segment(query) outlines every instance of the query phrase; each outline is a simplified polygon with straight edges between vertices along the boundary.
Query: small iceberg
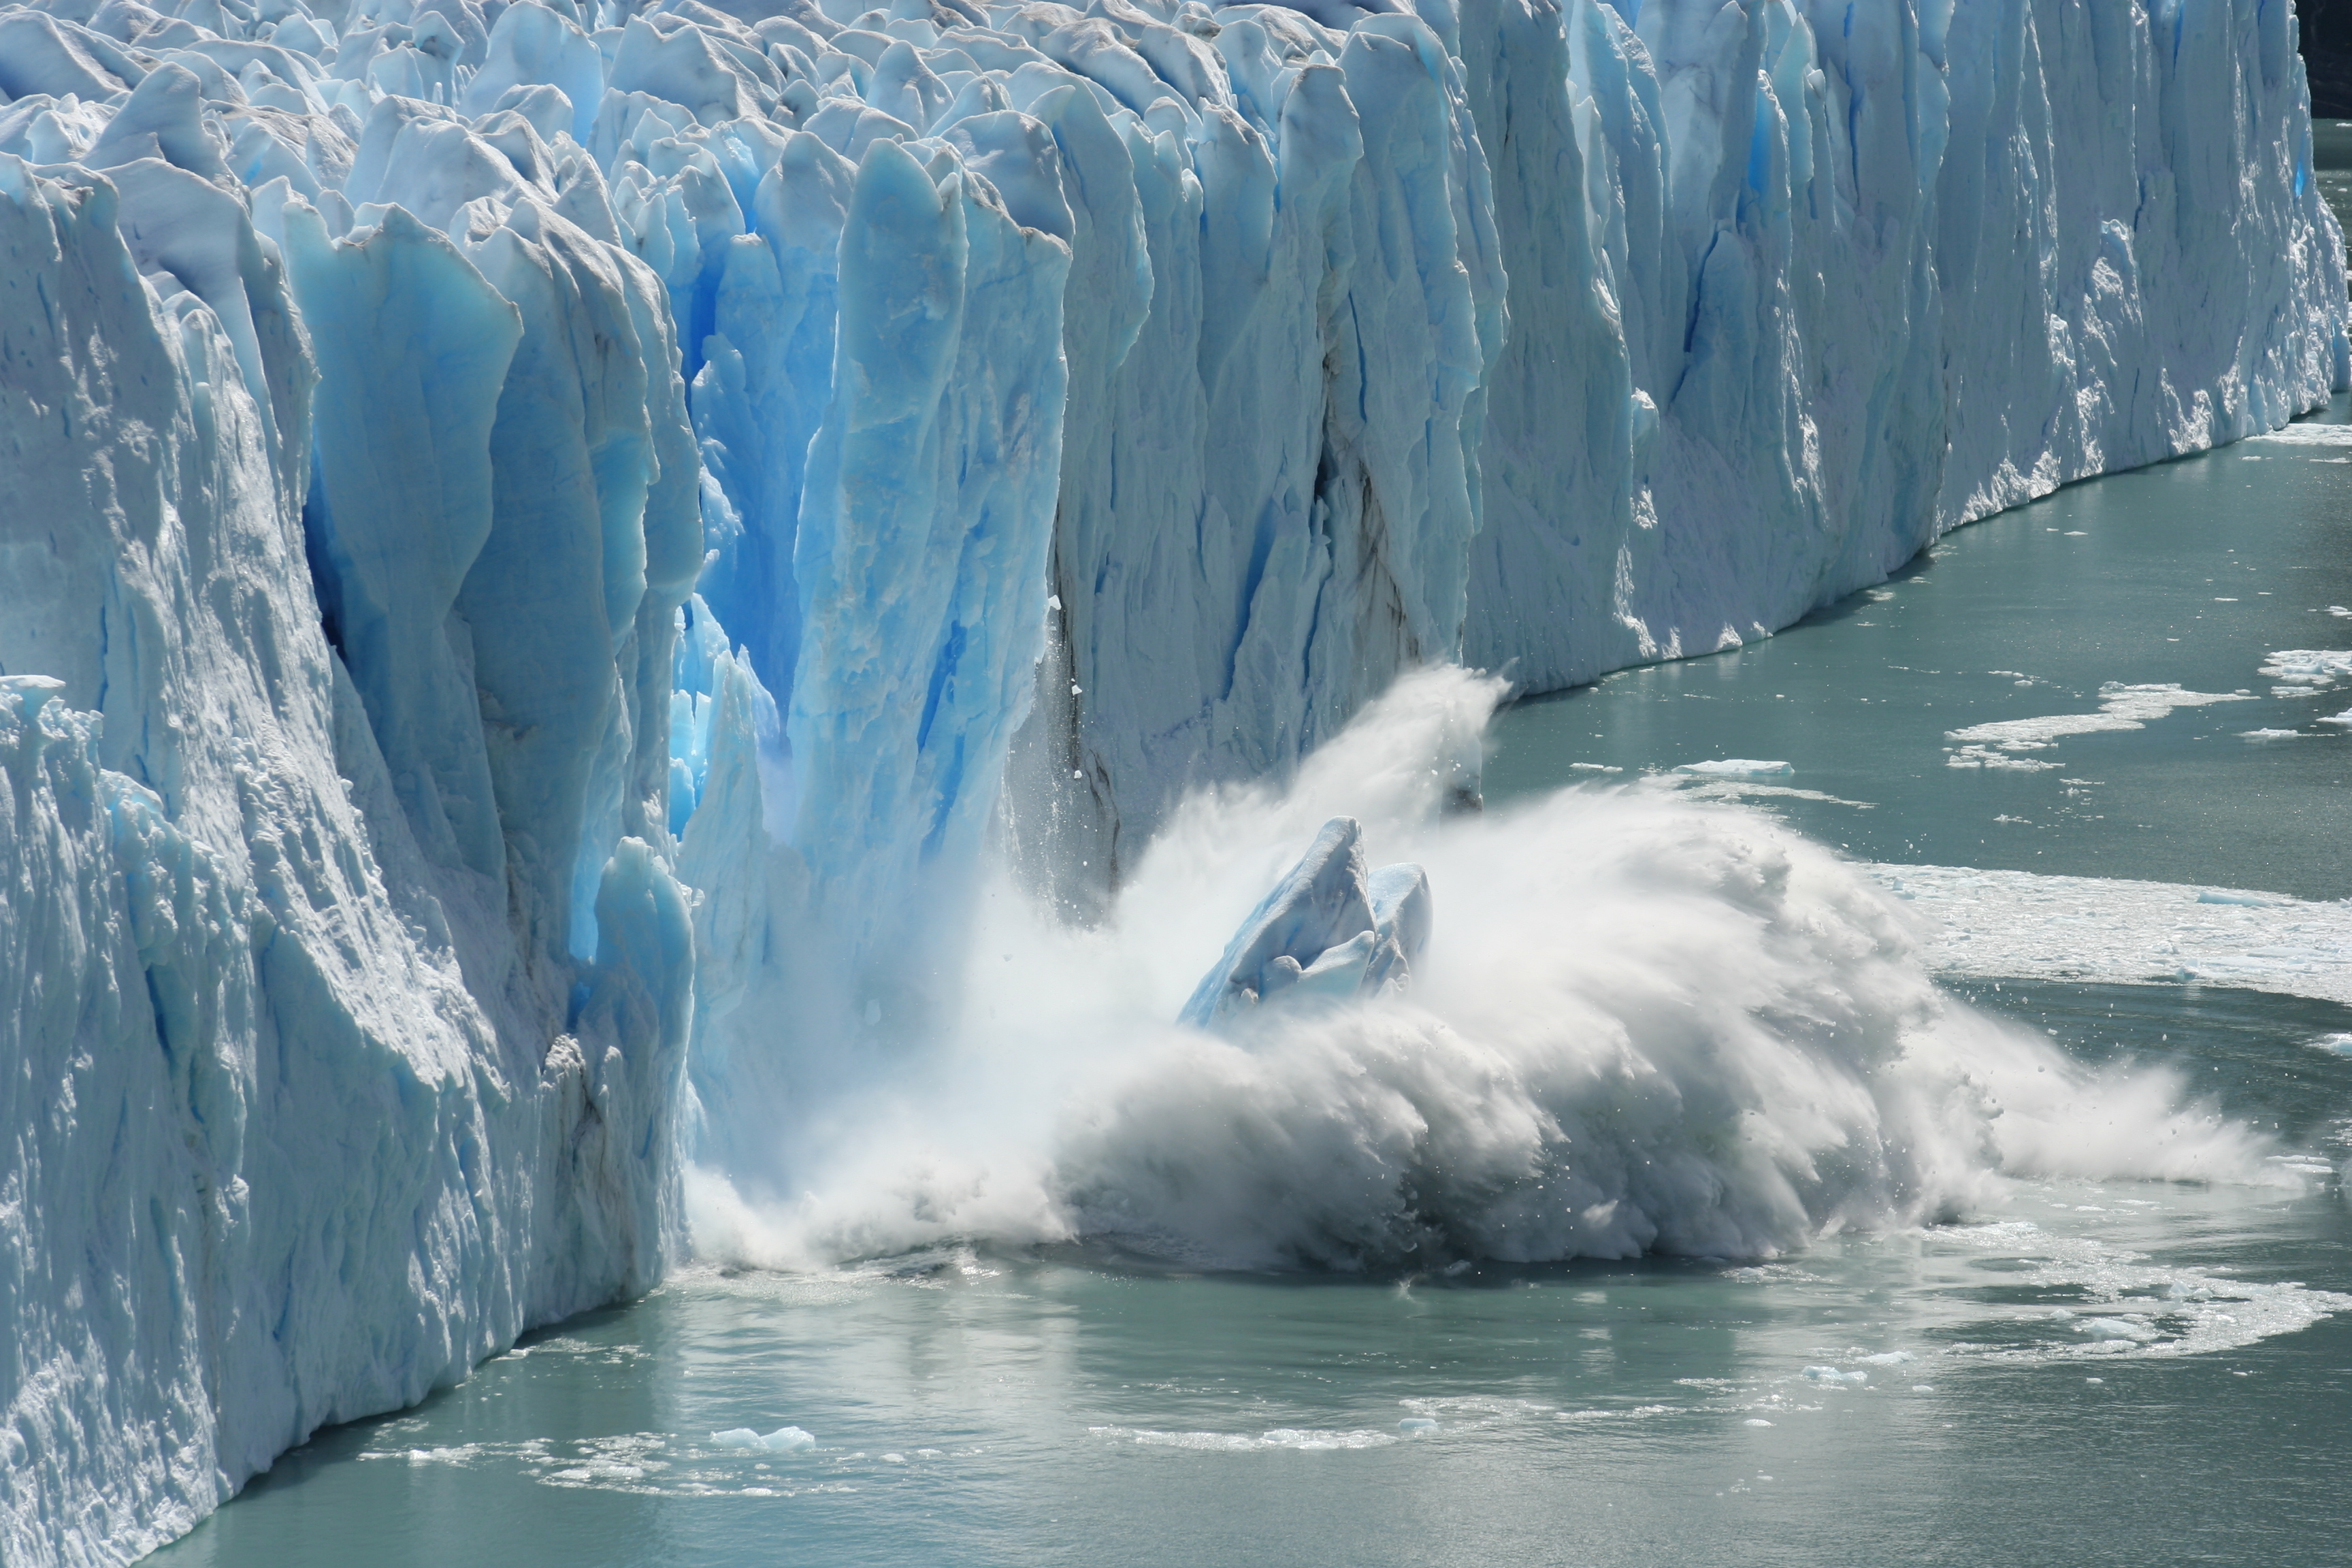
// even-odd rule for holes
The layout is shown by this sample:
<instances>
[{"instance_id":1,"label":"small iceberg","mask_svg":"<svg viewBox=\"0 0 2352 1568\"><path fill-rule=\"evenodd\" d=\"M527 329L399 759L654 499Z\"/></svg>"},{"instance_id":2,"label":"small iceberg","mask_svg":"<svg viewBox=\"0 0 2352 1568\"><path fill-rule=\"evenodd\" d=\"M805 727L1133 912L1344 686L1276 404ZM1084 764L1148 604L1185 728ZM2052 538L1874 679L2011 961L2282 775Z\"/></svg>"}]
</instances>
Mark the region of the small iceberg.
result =
<instances>
[{"instance_id":1,"label":"small iceberg","mask_svg":"<svg viewBox=\"0 0 2352 1568\"><path fill-rule=\"evenodd\" d=\"M816 1447L816 1440L813 1434L796 1426L788 1425L763 1435L747 1426L711 1433L710 1442L719 1447L756 1450L775 1453L786 1453Z\"/></svg>"},{"instance_id":2,"label":"small iceberg","mask_svg":"<svg viewBox=\"0 0 2352 1568\"><path fill-rule=\"evenodd\" d=\"M1438 1429L1438 1423L1433 1418L1415 1416L1401 1419L1398 1424L1399 1432L1408 1436L1421 1436L1434 1434Z\"/></svg>"},{"instance_id":3,"label":"small iceberg","mask_svg":"<svg viewBox=\"0 0 2352 1568\"><path fill-rule=\"evenodd\" d=\"M2076 1331L2090 1337L2094 1342L2145 1343L2159 1337L2158 1331L2146 1321L2113 1317L2098 1317L2083 1321L2074 1325Z\"/></svg>"},{"instance_id":4,"label":"small iceberg","mask_svg":"<svg viewBox=\"0 0 2352 1568\"><path fill-rule=\"evenodd\" d=\"M1832 1366L1816 1365L1804 1368L1803 1374L1807 1379L1824 1384L1867 1384L1869 1373L1861 1370L1843 1372Z\"/></svg>"},{"instance_id":5,"label":"small iceberg","mask_svg":"<svg viewBox=\"0 0 2352 1568\"><path fill-rule=\"evenodd\" d=\"M1789 762L1777 760L1725 759L1681 765L1675 771L1680 773L1714 778L1754 778L1792 775L1794 769Z\"/></svg>"}]
</instances>

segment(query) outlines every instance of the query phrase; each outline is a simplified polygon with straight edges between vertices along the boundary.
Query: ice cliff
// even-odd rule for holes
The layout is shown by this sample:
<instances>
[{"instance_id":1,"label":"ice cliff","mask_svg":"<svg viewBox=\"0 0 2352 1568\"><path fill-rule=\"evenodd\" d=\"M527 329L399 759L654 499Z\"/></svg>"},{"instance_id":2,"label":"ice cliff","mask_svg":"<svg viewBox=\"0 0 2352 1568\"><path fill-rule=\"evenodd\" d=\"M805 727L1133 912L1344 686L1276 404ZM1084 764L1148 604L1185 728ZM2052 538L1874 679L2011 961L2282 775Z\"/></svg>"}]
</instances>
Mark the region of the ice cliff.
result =
<instances>
[{"instance_id":1,"label":"ice cliff","mask_svg":"<svg viewBox=\"0 0 2352 1568\"><path fill-rule=\"evenodd\" d=\"M1211 8L1184 4L627 0L47 0L0 9L0 964L1 1553L12 1563L119 1562L178 1531L318 1424L409 1402L533 1324L642 1287L677 1247L681 1142L749 1183L782 1178L775 1111L922 1026L991 834L1059 897L1087 905L1192 784L1285 772L1405 668L1463 658L1539 689L1759 635L1888 572L1940 531L2075 479L2273 427L2347 379L2343 244L2311 181L2305 90L2284 0L1421 1Z\"/></svg>"}]
</instances>

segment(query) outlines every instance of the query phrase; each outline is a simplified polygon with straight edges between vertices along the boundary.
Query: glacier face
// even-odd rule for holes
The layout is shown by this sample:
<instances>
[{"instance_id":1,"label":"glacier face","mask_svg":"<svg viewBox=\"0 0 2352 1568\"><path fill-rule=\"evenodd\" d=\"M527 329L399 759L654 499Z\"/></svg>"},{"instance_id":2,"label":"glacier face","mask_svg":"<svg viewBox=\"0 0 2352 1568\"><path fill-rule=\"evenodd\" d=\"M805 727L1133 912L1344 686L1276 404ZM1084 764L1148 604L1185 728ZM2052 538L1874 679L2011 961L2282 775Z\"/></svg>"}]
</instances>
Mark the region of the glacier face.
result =
<instances>
[{"instance_id":1,"label":"glacier face","mask_svg":"<svg viewBox=\"0 0 2352 1568\"><path fill-rule=\"evenodd\" d=\"M677 1246L679 1140L750 1187L790 1180L778 1107L843 1085L945 1002L950 943L992 830L1066 900L1087 905L1190 785L1285 772L1405 668L1464 658L1538 689L1763 633L1895 567L1939 531L2078 478L2252 433L2316 404L2347 375L2342 241L2310 181L2306 103L2285 5L2231 0L2121 7L2050 0L1432 0L1286 6L830 0L45 0L0 10L0 851L9 1154L0 1175L9 1312L0 1527L10 1562L115 1562L177 1531L317 1424L411 1401L533 1323L643 1286Z\"/></svg>"},{"instance_id":2,"label":"glacier face","mask_svg":"<svg viewBox=\"0 0 2352 1568\"><path fill-rule=\"evenodd\" d=\"M308 209L278 245L248 223L243 193L152 154L95 171L0 159L0 414L9 498L0 515L7 597L0 616L0 962L17 981L0 1016L5 1074L5 1479L0 1479L0 1549L11 1563L121 1561L179 1532L318 1425L415 1401L539 1322L651 1284L678 1240L675 1114L694 974L688 900L656 853L669 842L640 773L667 768L670 644L695 558L694 469L664 310L648 274L590 331L496 295L448 240L395 208L366 244L331 248ZM194 72L158 63L116 116L152 115L135 150L205 162ZM575 418L584 391L635 437L565 494L547 448L594 426ZM635 361L635 381L562 358L587 342ZM662 443L680 447L667 491L655 477ZM620 333L634 298L646 335ZM595 923L582 938L574 883Z\"/></svg>"},{"instance_id":3,"label":"glacier face","mask_svg":"<svg viewBox=\"0 0 2352 1568\"><path fill-rule=\"evenodd\" d=\"M1731 647L1885 575L1943 531L2084 478L2273 428L2345 375L2339 236L2312 196L2306 110L2286 7L2183 3L2140 7L1996 0L1898 6L1718 7L1652 4L1572 11L1564 50L1550 27L1481 29L1497 57L1470 79L1493 84L1481 125L1519 153L1496 159L1497 216L1507 226L1514 331L1496 374L1465 656L1545 690L1639 660ZM1565 58L1572 108L1547 89ZM1530 82L1513 65L1538 49L1548 57Z\"/></svg>"}]
</instances>

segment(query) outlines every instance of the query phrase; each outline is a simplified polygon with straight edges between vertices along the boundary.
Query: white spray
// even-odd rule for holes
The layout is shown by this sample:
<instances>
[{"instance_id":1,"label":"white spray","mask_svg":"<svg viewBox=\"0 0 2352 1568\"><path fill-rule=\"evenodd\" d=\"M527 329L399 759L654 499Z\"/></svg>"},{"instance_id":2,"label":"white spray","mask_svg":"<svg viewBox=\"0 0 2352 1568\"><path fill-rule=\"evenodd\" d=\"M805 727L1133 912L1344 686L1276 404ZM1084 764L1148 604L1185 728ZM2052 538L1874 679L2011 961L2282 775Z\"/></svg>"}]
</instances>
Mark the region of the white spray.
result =
<instances>
[{"instance_id":1,"label":"white spray","mask_svg":"<svg viewBox=\"0 0 2352 1568\"><path fill-rule=\"evenodd\" d=\"M2085 1069L2037 1037L1946 997L1930 984L1902 908L1832 853L1755 810L1681 800L1655 785L1580 787L1485 815L1448 814L1474 768L1502 683L1449 668L1410 676L1305 763L1294 783L1204 793L1178 809L1100 927L1071 930L1000 879L971 931L959 1016L923 1053L796 1121L793 1198L753 1205L710 1172L691 1179L698 1246L708 1256L801 1268L962 1237L1013 1242L1104 1239L1202 1266L1416 1267L1463 1256L1528 1261L1659 1252L1751 1258L1798 1248L1826 1231L1926 1224L1995 1205L2007 1177L2034 1174L2259 1181L2266 1142L2184 1101L2178 1078L2157 1069ZM1420 862L1436 895L1435 933L1403 997L1271 1005L1217 1036L1172 1022L1242 919L1331 816L1358 817L1374 860Z\"/></svg>"}]
</instances>

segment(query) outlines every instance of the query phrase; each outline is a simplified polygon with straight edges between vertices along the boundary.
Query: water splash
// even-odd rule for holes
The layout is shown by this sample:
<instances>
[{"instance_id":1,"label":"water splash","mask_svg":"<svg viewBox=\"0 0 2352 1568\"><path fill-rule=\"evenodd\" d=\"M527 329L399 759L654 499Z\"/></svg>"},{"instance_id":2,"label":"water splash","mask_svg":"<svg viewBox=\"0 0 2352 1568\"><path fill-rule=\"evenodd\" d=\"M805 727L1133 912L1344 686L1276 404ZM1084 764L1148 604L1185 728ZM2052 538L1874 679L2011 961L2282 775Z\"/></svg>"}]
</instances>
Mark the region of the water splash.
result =
<instances>
[{"instance_id":1,"label":"water splash","mask_svg":"<svg viewBox=\"0 0 2352 1568\"><path fill-rule=\"evenodd\" d=\"M2266 1139L2193 1105L2168 1071L2080 1066L2035 1036L1941 994L1929 981L1908 914L1864 872L1759 812L1641 784L1585 785L1482 816L1448 808L1475 795L1481 737L1502 683L1454 669L1412 675L1304 764L1291 784L1212 790L1177 810L1099 926L1075 930L1037 910L1006 879L990 889L967 946L957 1016L920 1049L779 1131L794 1148L790 1196L752 1202L709 1171L690 1182L698 1245L709 1257L800 1268L972 1237L1013 1243L1094 1238L1202 1267L1418 1267L1466 1256L1525 1261L1644 1253L1769 1258L1832 1231L1932 1223L1995 1207L2009 1177L2053 1174L2279 1183ZM1270 1005L1209 1035L1171 1022L1239 923L1328 818L1355 816L1376 859L1419 862L1435 892L1435 931L1406 995Z\"/></svg>"}]
</instances>

